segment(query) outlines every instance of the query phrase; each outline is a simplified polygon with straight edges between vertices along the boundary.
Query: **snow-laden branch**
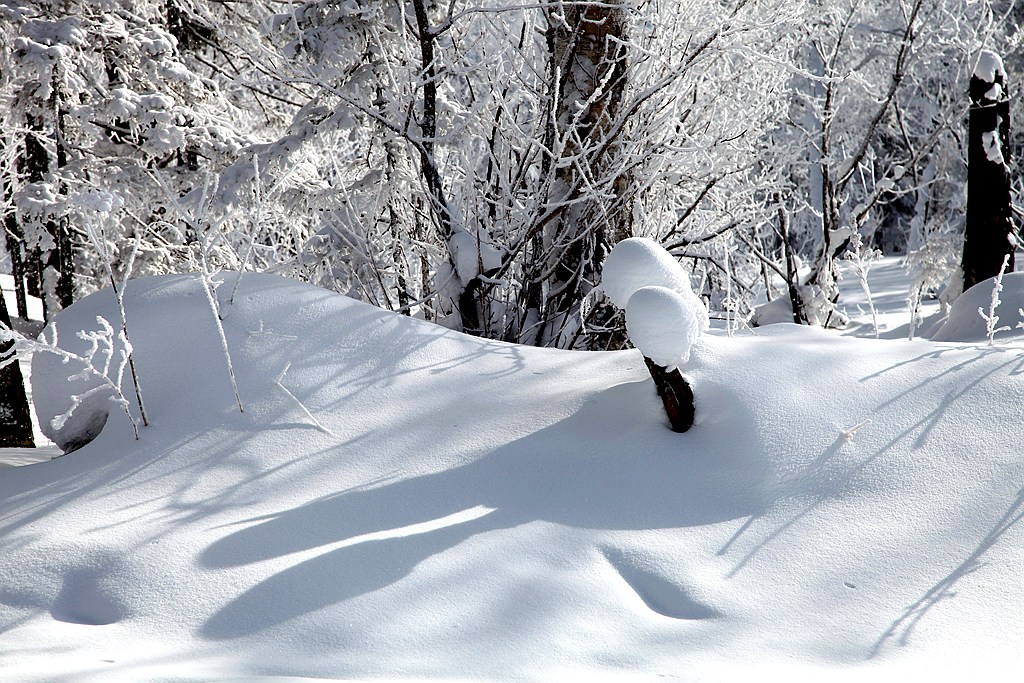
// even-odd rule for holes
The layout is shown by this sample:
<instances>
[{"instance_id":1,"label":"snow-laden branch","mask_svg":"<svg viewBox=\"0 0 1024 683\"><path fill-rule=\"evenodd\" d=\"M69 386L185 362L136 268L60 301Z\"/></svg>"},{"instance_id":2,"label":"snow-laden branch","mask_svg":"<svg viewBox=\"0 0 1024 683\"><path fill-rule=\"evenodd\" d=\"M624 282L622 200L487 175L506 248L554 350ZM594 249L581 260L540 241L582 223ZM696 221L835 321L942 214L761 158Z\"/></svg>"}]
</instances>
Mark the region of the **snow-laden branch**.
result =
<instances>
[{"instance_id":1,"label":"snow-laden branch","mask_svg":"<svg viewBox=\"0 0 1024 683\"><path fill-rule=\"evenodd\" d=\"M90 398L109 391L109 400L121 408L130 421L135 439L139 440L139 422L130 410L130 403L122 389L123 378L133 349L123 330L115 333L114 329L104 317L96 316L97 330L77 332L77 338L88 343L88 348L82 353L76 353L60 347L56 324L51 324L38 339L32 339L12 329L0 326L0 343L13 342L13 352L0 360L0 367L15 361L20 357L27 358L36 353L48 353L58 357L63 365L72 364L80 368L67 377L69 383L94 381L99 383L78 393L70 393L71 405L65 412L52 418L50 425L55 431L60 431L80 406Z\"/></svg>"},{"instance_id":2,"label":"snow-laden branch","mask_svg":"<svg viewBox=\"0 0 1024 683\"><path fill-rule=\"evenodd\" d=\"M291 366L291 362L289 360L274 381L274 385L294 402L315 427L326 434L333 437L335 435L319 421L309 410L302 401L297 398L283 383L284 378Z\"/></svg>"}]
</instances>

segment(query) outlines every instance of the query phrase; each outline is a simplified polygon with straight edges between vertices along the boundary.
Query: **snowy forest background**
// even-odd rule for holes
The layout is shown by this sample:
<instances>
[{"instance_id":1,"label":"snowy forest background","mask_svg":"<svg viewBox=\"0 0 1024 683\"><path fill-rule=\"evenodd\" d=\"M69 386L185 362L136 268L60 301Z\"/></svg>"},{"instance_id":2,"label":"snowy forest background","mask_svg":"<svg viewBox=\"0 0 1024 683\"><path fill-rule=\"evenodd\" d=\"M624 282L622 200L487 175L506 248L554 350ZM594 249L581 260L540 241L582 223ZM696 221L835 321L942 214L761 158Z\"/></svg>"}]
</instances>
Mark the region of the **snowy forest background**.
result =
<instances>
[{"instance_id":1,"label":"snowy forest background","mask_svg":"<svg viewBox=\"0 0 1024 683\"><path fill-rule=\"evenodd\" d=\"M909 305L944 285L959 264L966 202L968 82L983 49L1004 56L1013 95L1024 62L1019 27L1024 8L1013 0L682 0L592 4L355 0L314 2L198 0L4 1L0 3L3 140L0 152L5 228L0 269L20 283L14 317L26 318L26 296L42 296L46 317L114 279L185 271L248 270L289 275L395 311L489 338L560 348L619 349L625 342L621 315L594 291L607 249L627 236L652 237L682 261L714 316L745 321L758 303L783 297L798 305L794 321L835 323L835 262L844 252L906 254L913 282ZM1007 156L1016 197L1021 191L1020 160Z\"/></svg>"}]
</instances>

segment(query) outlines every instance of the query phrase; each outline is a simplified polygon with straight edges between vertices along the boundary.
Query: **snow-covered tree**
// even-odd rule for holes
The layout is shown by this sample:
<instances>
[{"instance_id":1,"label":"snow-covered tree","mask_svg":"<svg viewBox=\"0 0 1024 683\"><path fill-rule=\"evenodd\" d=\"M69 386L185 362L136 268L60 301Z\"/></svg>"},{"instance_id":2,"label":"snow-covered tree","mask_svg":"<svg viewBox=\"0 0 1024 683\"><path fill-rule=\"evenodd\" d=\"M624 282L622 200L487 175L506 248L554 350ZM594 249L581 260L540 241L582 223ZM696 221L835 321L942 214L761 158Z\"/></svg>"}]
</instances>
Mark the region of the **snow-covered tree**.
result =
<instances>
[{"instance_id":1,"label":"snow-covered tree","mask_svg":"<svg viewBox=\"0 0 1024 683\"><path fill-rule=\"evenodd\" d=\"M105 232L116 273L123 273L122 245L139 243L138 274L218 267L265 270L299 277L387 308L488 337L560 347L614 348L626 340L623 314L594 295L607 249L633 235L651 237L685 265L699 295L719 317L739 320L764 298L786 297L798 322L835 322L835 260L855 231L869 248L911 253L921 294L941 280L956 253L965 178L961 97L978 50L1008 48L1016 39L1013 2L965 3L961 0L762 0L458 5L419 0L301 0L230 3L189 0L27 2L0 1L5 139L0 153L8 259L19 286L19 315L27 289L48 294L48 310L107 282L106 270L79 230L82 192L112 192L123 201Z\"/></svg>"},{"instance_id":2,"label":"snow-covered tree","mask_svg":"<svg viewBox=\"0 0 1024 683\"><path fill-rule=\"evenodd\" d=\"M795 321L825 324L842 322L835 309L835 259L843 253L853 232L859 232L865 244L889 254L908 254L908 264L915 272L915 290L919 296L943 283L957 260L964 209L962 185L966 177L963 97L978 48L1005 43L1015 30L992 4L942 0L935 2L820 2L808 3L797 49L790 58L795 73L786 88L790 109L767 139L772 142L765 152L766 181L780 216L769 223L768 239L755 243L767 267L787 284L780 293L793 301ZM800 277L787 255L812 263L811 273Z\"/></svg>"},{"instance_id":3,"label":"snow-covered tree","mask_svg":"<svg viewBox=\"0 0 1024 683\"><path fill-rule=\"evenodd\" d=\"M178 216L182 200L199 193L205 182L237 154L255 125L258 100L252 87L242 87L240 72L228 73L224 64L233 63L228 30L239 22L220 21L229 10L222 5L171 1L41 2L20 4L13 0L0 4L0 39L4 44L2 95L4 131L3 162L7 248L19 289L27 286L44 294L48 315L71 302L77 292L89 292L107 282L97 255L86 247L77 223L75 196L92 190L112 191L124 202L115 228L107 234L116 259L123 245L142 235L140 273L164 272L184 268L187 227Z\"/></svg>"}]
</instances>

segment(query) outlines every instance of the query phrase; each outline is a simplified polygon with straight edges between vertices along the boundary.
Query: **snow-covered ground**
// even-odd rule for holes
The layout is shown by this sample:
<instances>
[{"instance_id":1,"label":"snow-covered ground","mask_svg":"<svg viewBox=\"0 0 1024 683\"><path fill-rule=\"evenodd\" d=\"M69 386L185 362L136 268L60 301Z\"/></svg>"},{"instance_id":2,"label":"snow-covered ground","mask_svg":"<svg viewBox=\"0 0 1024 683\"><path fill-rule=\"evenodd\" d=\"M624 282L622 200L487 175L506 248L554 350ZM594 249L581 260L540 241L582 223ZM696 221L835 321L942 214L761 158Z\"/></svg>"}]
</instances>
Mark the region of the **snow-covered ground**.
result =
<instances>
[{"instance_id":1,"label":"snow-covered ground","mask_svg":"<svg viewBox=\"0 0 1024 683\"><path fill-rule=\"evenodd\" d=\"M1024 666L1024 456L1020 447L1024 344L1012 336L994 344L874 339L853 279L844 280L844 299L857 324L847 334L782 324L728 336L720 329L697 340L685 368L696 393L698 424L686 434L672 433L638 351L594 353L546 350L481 340L379 310L319 289L270 276L246 275L232 306L225 302L234 276L223 286L224 326L245 412L238 412L218 334L198 278L174 276L129 283L128 314L150 425L136 443L126 417L114 410L97 440L68 456L26 467L0 469L0 672L4 681L171 681L339 679L585 680L963 680L1013 680ZM905 324L906 283L897 263L885 260L871 269L873 299L888 332ZM61 315L66 332L116 312L110 293L88 298ZM40 399L60 389L54 375L38 372Z\"/></svg>"}]
</instances>

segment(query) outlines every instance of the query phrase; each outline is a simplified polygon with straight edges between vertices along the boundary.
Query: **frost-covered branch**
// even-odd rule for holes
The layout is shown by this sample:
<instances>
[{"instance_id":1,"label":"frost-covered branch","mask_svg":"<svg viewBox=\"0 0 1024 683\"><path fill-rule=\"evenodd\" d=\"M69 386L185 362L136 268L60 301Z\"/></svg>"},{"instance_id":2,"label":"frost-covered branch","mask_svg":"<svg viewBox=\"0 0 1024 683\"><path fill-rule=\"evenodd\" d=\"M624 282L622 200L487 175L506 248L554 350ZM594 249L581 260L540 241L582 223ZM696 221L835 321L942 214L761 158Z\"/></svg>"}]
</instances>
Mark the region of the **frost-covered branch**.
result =
<instances>
[{"instance_id":1,"label":"frost-covered branch","mask_svg":"<svg viewBox=\"0 0 1024 683\"><path fill-rule=\"evenodd\" d=\"M872 424L872 419L867 419L850 428L842 431L841 435L843 439L844 443L851 443L855 434L863 428Z\"/></svg>"},{"instance_id":2,"label":"frost-covered branch","mask_svg":"<svg viewBox=\"0 0 1024 683\"><path fill-rule=\"evenodd\" d=\"M870 309L874 338L878 337L879 329L877 313L868 281L868 274L873 263L883 255L879 250L866 247L859 232L855 231L851 236L850 242L844 257L853 267L857 275L860 286L867 300Z\"/></svg>"},{"instance_id":3,"label":"frost-covered branch","mask_svg":"<svg viewBox=\"0 0 1024 683\"><path fill-rule=\"evenodd\" d=\"M237 384L232 358L223 323L219 301L217 297L217 289L224 281L217 278L217 274L211 269L208 258L208 244L199 248L201 266L200 280L206 299L211 311L226 362L229 377L236 402L240 412L244 411Z\"/></svg>"},{"instance_id":4,"label":"frost-covered branch","mask_svg":"<svg viewBox=\"0 0 1024 683\"><path fill-rule=\"evenodd\" d=\"M56 431L60 431L80 406L93 396L106 392L110 393L109 400L123 410L132 425L135 440L139 439L139 422L130 410L130 403L122 390L122 382L132 351L131 345L123 330L117 333L105 318L97 315L98 330L77 332L77 338L88 343L88 349L82 353L75 353L60 346L56 325L51 323L38 340L29 338L14 330L0 326L0 342L12 342L14 353L0 360L0 366L16 361L20 357L28 359L34 353L47 353L57 356L64 365L72 363L81 367L67 378L69 383L92 381L99 382L79 393L70 394L71 405L65 412L52 418L50 426Z\"/></svg>"},{"instance_id":5,"label":"frost-covered branch","mask_svg":"<svg viewBox=\"0 0 1024 683\"><path fill-rule=\"evenodd\" d=\"M289 361L274 380L274 385L294 402L316 428L330 436L334 436L332 432L321 423L309 410L302 401L297 398L288 388L283 385L283 380L291 365Z\"/></svg>"},{"instance_id":6,"label":"frost-covered branch","mask_svg":"<svg viewBox=\"0 0 1024 683\"><path fill-rule=\"evenodd\" d=\"M115 296L121 321L121 333L125 340L129 339L127 318L124 302L124 292L131 275L142 239L141 233L137 233L120 284L116 280L113 268L113 261L107 236L104 230L104 221L110 217L111 213L123 206L123 201L118 195L104 192L88 192L80 194L76 198L83 217L82 226L90 243L100 258ZM143 426L148 426L149 422L144 403L137 370L133 354L129 352L127 358L136 398Z\"/></svg>"},{"instance_id":7,"label":"frost-covered branch","mask_svg":"<svg viewBox=\"0 0 1024 683\"><path fill-rule=\"evenodd\" d=\"M1003 289L1002 281L1010 260L1010 256L1008 255L1004 258L1002 267L999 272L994 281L989 308L987 314L981 306L977 311L986 324L986 333L989 347L994 344L994 337L997 333L1010 330L1009 326L997 327L999 318L995 311L1000 304L1000 294Z\"/></svg>"}]
</instances>

